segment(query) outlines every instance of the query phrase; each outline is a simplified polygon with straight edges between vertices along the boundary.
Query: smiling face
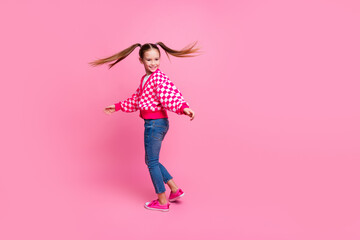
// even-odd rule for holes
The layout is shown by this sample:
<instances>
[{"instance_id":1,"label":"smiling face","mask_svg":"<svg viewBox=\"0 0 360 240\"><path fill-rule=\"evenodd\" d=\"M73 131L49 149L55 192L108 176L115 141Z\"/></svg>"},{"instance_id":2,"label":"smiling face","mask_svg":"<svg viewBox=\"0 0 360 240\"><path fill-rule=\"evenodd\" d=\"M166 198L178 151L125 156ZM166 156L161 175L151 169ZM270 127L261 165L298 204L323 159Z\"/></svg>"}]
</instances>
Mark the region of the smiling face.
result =
<instances>
[{"instance_id":1,"label":"smiling face","mask_svg":"<svg viewBox=\"0 0 360 240\"><path fill-rule=\"evenodd\" d=\"M145 68L146 74L151 74L156 71L159 67L160 63L160 58L158 50L154 49L147 50L149 51L144 52L144 56L143 59L139 58L140 62L143 64Z\"/></svg>"}]
</instances>

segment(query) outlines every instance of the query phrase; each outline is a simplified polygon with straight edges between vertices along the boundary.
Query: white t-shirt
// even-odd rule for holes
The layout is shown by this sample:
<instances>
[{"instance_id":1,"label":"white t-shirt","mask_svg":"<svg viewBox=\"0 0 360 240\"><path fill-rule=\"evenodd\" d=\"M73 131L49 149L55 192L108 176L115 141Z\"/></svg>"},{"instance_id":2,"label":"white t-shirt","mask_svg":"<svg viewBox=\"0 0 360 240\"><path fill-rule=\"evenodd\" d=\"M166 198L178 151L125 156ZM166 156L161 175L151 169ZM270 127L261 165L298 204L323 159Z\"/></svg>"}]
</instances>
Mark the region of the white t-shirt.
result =
<instances>
[{"instance_id":1,"label":"white t-shirt","mask_svg":"<svg viewBox=\"0 0 360 240\"><path fill-rule=\"evenodd\" d=\"M151 74L147 75L146 75L143 80L142 85L143 88L144 86L144 85L150 76Z\"/></svg>"}]
</instances>

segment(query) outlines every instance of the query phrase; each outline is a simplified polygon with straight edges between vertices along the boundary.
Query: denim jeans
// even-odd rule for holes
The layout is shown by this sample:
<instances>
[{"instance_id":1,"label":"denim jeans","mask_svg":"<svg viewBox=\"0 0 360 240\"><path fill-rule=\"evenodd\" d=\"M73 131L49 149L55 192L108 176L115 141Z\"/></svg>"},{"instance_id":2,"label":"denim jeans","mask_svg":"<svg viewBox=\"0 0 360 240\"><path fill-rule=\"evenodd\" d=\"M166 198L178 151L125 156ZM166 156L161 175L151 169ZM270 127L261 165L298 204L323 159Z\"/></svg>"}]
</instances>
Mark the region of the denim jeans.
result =
<instances>
[{"instance_id":1,"label":"denim jeans","mask_svg":"<svg viewBox=\"0 0 360 240\"><path fill-rule=\"evenodd\" d=\"M163 165L159 161L159 155L161 147L162 142L169 128L169 123L168 118L162 118L158 119L144 119L145 123L144 124L145 129L144 132L145 156L145 162L148 167L153 185L157 194L162 193L166 191L164 183L167 183L172 177Z\"/></svg>"}]
</instances>

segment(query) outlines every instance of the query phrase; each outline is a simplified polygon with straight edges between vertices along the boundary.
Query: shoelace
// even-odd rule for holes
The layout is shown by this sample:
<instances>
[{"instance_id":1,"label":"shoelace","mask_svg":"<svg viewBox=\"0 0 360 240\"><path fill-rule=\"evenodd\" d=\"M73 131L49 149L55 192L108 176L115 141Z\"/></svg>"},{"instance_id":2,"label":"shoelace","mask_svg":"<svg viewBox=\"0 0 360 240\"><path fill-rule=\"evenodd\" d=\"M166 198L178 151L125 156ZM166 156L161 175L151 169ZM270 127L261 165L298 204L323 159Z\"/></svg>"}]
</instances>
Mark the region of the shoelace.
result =
<instances>
[{"instance_id":1,"label":"shoelace","mask_svg":"<svg viewBox=\"0 0 360 240\"><path fill-rule=\"evenodd\" d=\"M156 199L152 201L149 205L150 206L151 206L155 205L158 200L159 199Z\"/></svg>"},{"instance_id":2,"label":"shoelace","mask_svg":"<svg viewBox=\"0 0 360 240\"><path fill-rule=\"evenodd\" d=\"M178 192L172 193L172 191L170 196L173 197L174 197L180 194L182 192L180 190L176 191ZM178 194L177 195L177 193L178 193Z\"/></svg>"}]
</instances>

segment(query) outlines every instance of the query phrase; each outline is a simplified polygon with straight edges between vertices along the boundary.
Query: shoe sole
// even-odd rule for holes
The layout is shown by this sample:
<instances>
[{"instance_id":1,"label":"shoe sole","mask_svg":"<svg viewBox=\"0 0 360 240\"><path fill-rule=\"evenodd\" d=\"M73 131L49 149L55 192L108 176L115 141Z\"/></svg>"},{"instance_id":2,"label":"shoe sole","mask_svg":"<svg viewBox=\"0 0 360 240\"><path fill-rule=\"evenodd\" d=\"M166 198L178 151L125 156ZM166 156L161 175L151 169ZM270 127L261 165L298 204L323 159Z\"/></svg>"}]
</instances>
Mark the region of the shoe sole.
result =
<instances>
[{"instance_id":1,"label":"shoe sole","mask_svg":"<svg viewBox=\"0 0 360 240\"><path fill-rule=\"evenodd\" d=\"M168 209L162 209L152 208L145 205L144 206L145 208L151 210L161 211L166 212L170 210Z\"/></svg>"},{"instance_id":2,"label":"shoe sole","mask_svg":"<svg viewBox=\"0 0 360 240\"><path fill-rule=\"evenodd\" d=\"M178 199L184 196L186 194L184 193L175 198L171 199L168 200L171 202L176 201Z\"/></svg>"}]
</instances>

